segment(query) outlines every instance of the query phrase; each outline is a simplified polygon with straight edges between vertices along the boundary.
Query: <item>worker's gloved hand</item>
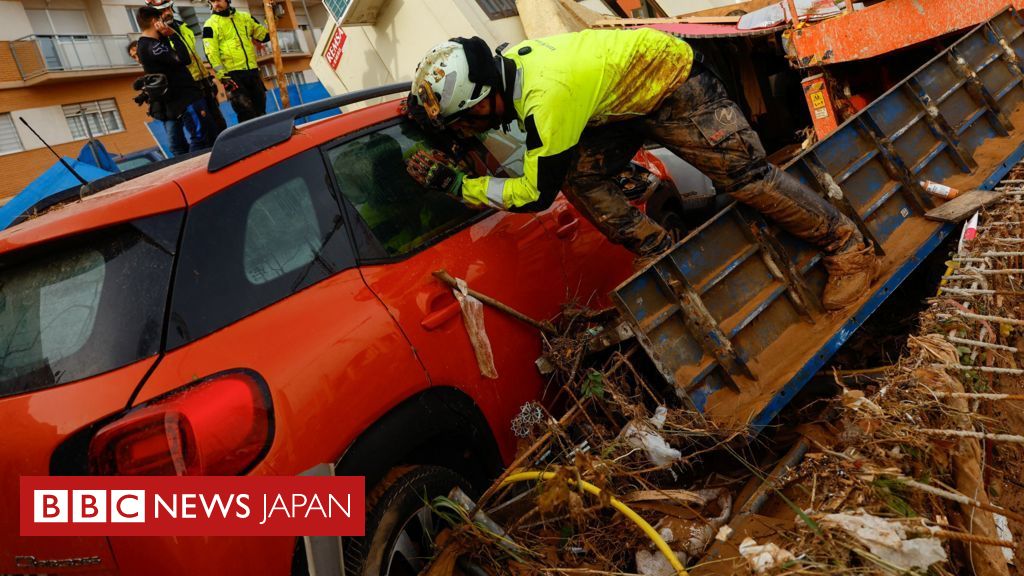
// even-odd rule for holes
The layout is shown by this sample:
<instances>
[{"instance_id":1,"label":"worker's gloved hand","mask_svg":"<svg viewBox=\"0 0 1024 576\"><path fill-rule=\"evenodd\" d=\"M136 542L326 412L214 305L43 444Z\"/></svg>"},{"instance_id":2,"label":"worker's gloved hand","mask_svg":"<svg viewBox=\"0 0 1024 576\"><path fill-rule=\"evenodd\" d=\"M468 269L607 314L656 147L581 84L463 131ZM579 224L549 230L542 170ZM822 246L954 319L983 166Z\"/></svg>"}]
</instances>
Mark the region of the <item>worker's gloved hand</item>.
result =
<instances>
[{"instance_id":1,"label":"worker's gloved hand","mask_svg":"<svg viewBox=\"0 0 1024 576\"><path fill-rule=\"evenodd\" d=\"M226 77L221 80L222 85L223 85L226 92L232 93L238 90L239 88L238 84L232 79L230 77Z\"/></svg>"},{"instance_id":2,"label":"worker's gloved hand","mask_svg":"<svg viewBox=\"0 0 1024 576\"><path fill-rule=\"evenodd\" d=\"M406 165L407 171L413 179L423 186L430 189L442 191L460 200L462 183L465 175L443 152L436 150L420 150L408 159Z\"/></svg>"}]
</instances>

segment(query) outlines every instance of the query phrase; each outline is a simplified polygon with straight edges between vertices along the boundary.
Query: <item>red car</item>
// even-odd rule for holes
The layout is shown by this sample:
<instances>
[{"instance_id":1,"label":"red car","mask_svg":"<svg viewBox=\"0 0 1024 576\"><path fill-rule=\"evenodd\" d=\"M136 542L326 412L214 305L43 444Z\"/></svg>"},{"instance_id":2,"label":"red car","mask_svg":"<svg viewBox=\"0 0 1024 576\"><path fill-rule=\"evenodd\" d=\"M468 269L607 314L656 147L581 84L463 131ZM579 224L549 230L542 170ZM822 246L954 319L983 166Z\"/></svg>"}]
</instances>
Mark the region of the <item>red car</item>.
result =
<instances>
[{"instance_id":1,"label":"red car","mask_svg":"<svg viewBox=\"0 0 1024 576\"><path fill-rule=\"evenodd\" d=\"M0 573L237 574L303 573L303 541L290 538L31 538L18 536L18 476L99 474L298 475L322 463L334 464L338 475L365 475L369 494L366 538L344 540L347 574L414 574L423 562L422 495L445 493L458 482L483 486L509 462L516 444L509 423L524 403L538 397L544 382L533 364L540 350L539 331L489 308L484 315L499 378L482 378L454 297L431 273L443 268L469 285L536 318L551 318L572 298L597 306L630 271L631 254L610 244L563 198L539 215L476 210L418 187L404 171L403 157L431 139L400 116L398 100L293 127L295 117L408 88L404 84L307 105L245 123L224 133L211 153L184 159L48 212L0 234L0 416L5 438L0 450ZM467 156L480 170L514 172L518 141L497 133Z\"/></svg>"}]
</instances>

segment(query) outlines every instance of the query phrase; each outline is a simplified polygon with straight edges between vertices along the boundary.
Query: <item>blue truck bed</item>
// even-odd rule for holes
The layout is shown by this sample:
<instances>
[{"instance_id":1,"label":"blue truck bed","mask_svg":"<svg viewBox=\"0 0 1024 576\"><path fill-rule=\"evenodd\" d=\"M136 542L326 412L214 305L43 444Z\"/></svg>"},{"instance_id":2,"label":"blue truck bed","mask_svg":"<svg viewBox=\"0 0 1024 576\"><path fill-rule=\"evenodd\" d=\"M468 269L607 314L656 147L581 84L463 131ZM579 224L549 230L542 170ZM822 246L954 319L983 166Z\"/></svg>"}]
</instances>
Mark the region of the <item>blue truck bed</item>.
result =
<instances>
[{"instance_id":1,"label":"blue truck bed","mask_svg":"<svg viewBox=\"0 0 1024 576\"><path fill-rule=\"evenodd\" d=\"M788 172L816 189L856 222L884 253L884 269L879 279L857 305L842 313L826 314L819 304L826 276L816 249L792 237L740 204L733 203L679 243L672 251L619 286L612 297L639 342L677 394L721 428L759 430L770 421L955 226L927 221L923 214L938 203L919 186L921 179L942 182L960 189L991 189L1024 155L1024 18L1010 7L974 29L785 167Z\"/></svg>"}]
</instances>

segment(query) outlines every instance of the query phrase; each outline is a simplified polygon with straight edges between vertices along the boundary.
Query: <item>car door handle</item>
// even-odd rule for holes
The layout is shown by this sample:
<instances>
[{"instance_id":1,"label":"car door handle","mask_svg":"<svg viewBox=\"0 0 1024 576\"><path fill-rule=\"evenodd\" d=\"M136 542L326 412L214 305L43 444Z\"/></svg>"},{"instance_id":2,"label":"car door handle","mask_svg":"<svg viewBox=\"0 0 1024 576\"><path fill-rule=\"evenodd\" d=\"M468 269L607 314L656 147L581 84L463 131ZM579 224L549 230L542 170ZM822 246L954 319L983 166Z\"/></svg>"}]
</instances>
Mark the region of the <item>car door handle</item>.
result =
<instances>
[{"instance_id":1,"label":"car door handle","mask_svg":"<svg viewBox=\"0 0 1024 576\"><path fill-rule=\"evenodd\" d=\"M421 321L421 325L424 330L433 331L460 314L460 303L456 302L442 309L424 316Z\"/></svg>"},{"instance_id":2,"label":"car door handle","mask_svg":"<svg viewBox=\"0 0 1024 576\"><path fill-rule=\"evenodd\" d=\"M575 234L579 227L579 218L564 213L559 216L559 227L556 229L555 233L558 238L569 238ZM569 216L569 218L562 218L563 215Z\"/></svg>"},{"instance_id":3,"label":"car door handle","mask_svg":"<svg viewBox=\"0 0 1024 576\"><path fill-rule=\"evenodd\" d=\"M426 308L427 312L421 321L421 326L424 330L431 331L435 330L460 314L460 306L458 302L453 300L450 304L443 305L444 300L451 297L451 293L447 290L440 290L433 293L429 296Z\"/></svg>"}]
</instances>

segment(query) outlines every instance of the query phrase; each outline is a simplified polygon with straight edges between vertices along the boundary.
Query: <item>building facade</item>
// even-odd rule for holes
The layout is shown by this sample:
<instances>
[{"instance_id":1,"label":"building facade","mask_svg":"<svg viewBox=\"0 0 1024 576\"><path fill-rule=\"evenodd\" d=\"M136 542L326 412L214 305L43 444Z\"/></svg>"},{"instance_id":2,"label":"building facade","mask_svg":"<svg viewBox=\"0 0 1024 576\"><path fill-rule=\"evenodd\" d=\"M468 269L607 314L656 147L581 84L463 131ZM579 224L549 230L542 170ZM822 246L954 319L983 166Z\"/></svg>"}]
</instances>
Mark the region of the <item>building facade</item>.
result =
<instances>
[{"instance_id":1,"label":"building facade","mask_svg":"<svg viewBox=\"0 0 1024 576\"><path fill-rule=\"evenodd\" d=\"M143 71L127 54L127 45L139 35L134 13L144 0L0 0L0 105L0 199L14 195L57 161L21 120L25 121L61 155L75 157L89 137L98 138L112 154L124 154L157 146L147 126L146 108L133 102L132 83ZM321 32L313 23L326 21L327 15L320 3L310 7L304 0L280 0L276 7L283 66L288 84L316 80L309 68L310 53ZM208 5L185 0L175 3L176 14L201 38L201 26L210 13ZM277 83L270 44L259 48L259 64L269 89ZM254 0L250 8L243 0L235 0L235 5L264 21L263 4Z\"/></svg>"}]
</instances>

